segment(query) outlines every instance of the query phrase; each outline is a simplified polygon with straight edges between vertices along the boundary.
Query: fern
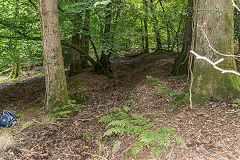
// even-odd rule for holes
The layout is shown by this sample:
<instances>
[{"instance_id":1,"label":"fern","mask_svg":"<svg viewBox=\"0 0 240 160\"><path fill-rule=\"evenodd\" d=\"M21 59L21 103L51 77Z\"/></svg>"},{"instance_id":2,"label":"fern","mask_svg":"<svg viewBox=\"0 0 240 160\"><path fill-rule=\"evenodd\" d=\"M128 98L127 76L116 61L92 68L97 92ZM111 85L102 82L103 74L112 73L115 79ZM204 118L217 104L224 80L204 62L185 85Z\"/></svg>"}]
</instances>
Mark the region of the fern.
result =
<instances>
[{"instance_id":1,"label":"fern","mask_svg":"<svg viewBox=\"0 0 240 160\"><path fill-rule=\"evenodd\" d=\"M164 149L168 149L171 145L171 141L169 136L171 136L179 143L183 146L186 147L186 145L184 141L181 136L180 136L175 132L173 128L169 128L165 127L167 128L162 128L158 130L155 132L145 132L140 135L137 139L132 150L132 154L135 155L139 153L142 149L144 145L145 146L149 148L152 147L151 154L154 158L154 156L159 156L160 152Z\"/></svg>"},{"instance_id":2,"label":"fern","mask_svg":"<svg viewBox=\"0 0 240 160\"><path fill-rule=\"evenodd\" d=\"M78 108L82 108L87 106L82 105L78 107L77 108L75 102L77 102L73 100L69 100L68 103L68 104L61 106L62 107L57 106L53 108L51 115L54 117L62 117L66 118L70 117L70 114L73 114L77 112L81 112L82 111Z\"/></svg>"},{"instance_id":3,"label":"fern","mask_svg":"<svg viewBox=\"0 0 240 160\"><path fill-rule=\"evenodd\" d=\"M109 123L117 119L114 119L116 118L110 115L106 115L108 116L104 116L98 121L104 123Z\"/></svg>"},{"instance_id":4,"label":"fern","mask_svg":"<svg viewBox=\"0 0 240 160\"><path fill-rule=\"evenodd\" d=\"M239 105L240 105L240 99L237 99L232 102Z\"/></svg>"},{"instance_id":5,"label":"fern","mask_svg":"<svg viewBox=\"0 0 240 160\"><path fill-rule=\"evenodd\" d=\"M152 156L158 156L163 149L168 149L171 145L171 140L169 136L173 137L176 141L185 147L186 147L186 145L183 140L181 136L180 136L175 132L173 128L163 128L158 130L154 132L149 132L146 130L153 128L154 124L150 122L150 120L146 118L136 114L128 114L125 109L117 108L112 108L113 115L109 115L102 117L99 121L99 122L108 123L106 127L106 131L104 134L105 137L116 136L116 135L121 136L124 134L133 135L138 134L136 135L140 135L136 138L136 141L132 149L129 153L135 156L136 155L142 150L144 146L149 147L147 148L152 148L151 153Z\"/></svg>"}]
</instances>

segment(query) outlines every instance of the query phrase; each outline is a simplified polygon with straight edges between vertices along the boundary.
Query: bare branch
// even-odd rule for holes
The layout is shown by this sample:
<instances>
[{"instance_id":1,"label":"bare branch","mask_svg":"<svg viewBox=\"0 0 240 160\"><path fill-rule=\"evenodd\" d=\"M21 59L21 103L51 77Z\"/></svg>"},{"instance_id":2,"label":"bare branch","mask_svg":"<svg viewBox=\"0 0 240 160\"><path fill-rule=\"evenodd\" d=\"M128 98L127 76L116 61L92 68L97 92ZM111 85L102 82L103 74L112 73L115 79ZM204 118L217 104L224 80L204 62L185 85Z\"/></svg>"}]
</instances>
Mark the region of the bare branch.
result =
<instances>
[{"instance_id":1,"label":"bare branch","mask_svg":"<svg viewBox=\"0 0 240 160\"><path fill-rule=\"evenodd\" d=\"M240 12L240 8L238 7L234 1L235 0L232 0L232 3L235 8Z\"/></svg>"},{"instance_id":2,"label":"bare branch","mask_svg":"<svg viewBox=\"0 0 240 160\"><path fill-rule=\"evenodd\" d=\"M217 66L218 64L224 60L223 58L219 60L216 62L211 61L209 58L202 56L198 54L192 50L189 52L195 55L197 59L201 59L207 61L209 63L216 69L223 73L232 73L237 75L240 76L240 73L237 72L233 70L225 70Z\"/></svg>"}]
</instances>

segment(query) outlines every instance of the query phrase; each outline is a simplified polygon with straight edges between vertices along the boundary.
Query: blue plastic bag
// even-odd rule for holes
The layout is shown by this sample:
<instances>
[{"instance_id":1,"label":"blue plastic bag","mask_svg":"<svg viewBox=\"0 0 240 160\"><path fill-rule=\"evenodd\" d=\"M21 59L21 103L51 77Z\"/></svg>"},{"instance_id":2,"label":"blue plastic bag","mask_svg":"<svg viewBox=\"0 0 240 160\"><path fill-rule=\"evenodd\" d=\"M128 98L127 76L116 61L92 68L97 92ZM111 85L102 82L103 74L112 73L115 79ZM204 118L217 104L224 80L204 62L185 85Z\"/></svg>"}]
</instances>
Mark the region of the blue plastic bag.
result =
<instances>
[{"instance_id":1,"label":"blue plastic bag","mask_svg":"<svg viewBox=\"0 0 240 160\"><path fill-rule=\"evenodd\" d=\"M0 117L0 128L4 128L12 126L16 124L17 122L16 116L14 112L11 110L4 110L1 116Z\"/></svg>"}]
</instances>

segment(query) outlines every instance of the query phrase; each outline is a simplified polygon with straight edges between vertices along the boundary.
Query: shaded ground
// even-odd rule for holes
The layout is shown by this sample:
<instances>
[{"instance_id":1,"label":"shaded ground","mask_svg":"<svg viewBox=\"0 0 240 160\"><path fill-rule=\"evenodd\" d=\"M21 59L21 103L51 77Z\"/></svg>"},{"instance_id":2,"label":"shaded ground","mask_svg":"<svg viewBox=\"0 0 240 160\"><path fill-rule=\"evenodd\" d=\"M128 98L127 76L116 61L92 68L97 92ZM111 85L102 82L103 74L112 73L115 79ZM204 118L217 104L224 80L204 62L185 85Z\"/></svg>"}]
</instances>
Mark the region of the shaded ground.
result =
<instances>
[{"instance_id":1,"label":"shaded ground","mask_svg":"<svg viewBox=\"0 0 240 160\"><path fill-rule=\"evenodd\" d=\"M181 92L187 83L187 77L169 77L168 74L173 64L173 59L163 59L165 56L142 55L137 57L129 57L121 59L115 59L113 62L113 67L116 72L116 77L112 79L107 78L101 75L97 75L87 70L76 76L68 78L68 82L72 82L75 80L81 80L81 83L70 90L70 93L88 87L91 97L85 102L80 104L87 105L76 117L59 119L56 121L46 118L41 118L43 114L43 108L34 111L28 110L18 120L24 122L31 121L35 123L21 130L21 124L7 129L0 129L0 130L12 131L14 137L13 144L5 149L0 158L7 159L78 159L82 160L91 158L112 160L129 158L124 154L130 150L134 142L134 136L123 136L119 139L120 147L115 153L112 153L113 141L104 142L102 136L105 130L105 125L98 123L99 118L110 113L109 110L114 107L122 107L128 99L133 99L131 109L137 111L137 113L152 119L155 124L154 130L164 127L173 127L183 138L187 145L187 149L174 142L168 150L164 150L158 158L152 158L149 154L149 149L145 148L135 159L143 160L148 159L173 159L185 160L188 159L240 159L240 113L239 106L230 102L220 102L208 101L189 110L188 106L174 107L167 105L174 97L164 95L158 96L155 94L156 90L147 81L146 76L150 75L168 83L168 87ZM0 89L0 109L12 109L16 111L30 107L35 103L39 103L39 96L44 93L44 78L38 77L6 88Z\"/></svg>"}]
</instances>

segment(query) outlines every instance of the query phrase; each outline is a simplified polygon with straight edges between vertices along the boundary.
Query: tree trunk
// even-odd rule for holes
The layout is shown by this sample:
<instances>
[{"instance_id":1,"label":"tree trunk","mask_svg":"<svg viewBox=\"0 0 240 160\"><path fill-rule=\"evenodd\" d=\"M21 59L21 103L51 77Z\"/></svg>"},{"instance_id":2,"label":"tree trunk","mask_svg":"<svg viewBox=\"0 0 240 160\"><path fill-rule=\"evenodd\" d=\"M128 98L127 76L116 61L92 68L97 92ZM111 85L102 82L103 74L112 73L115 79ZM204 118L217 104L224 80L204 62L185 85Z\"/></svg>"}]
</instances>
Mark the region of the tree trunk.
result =
<instances>
[{"instance_id":1,"label":"tree trunk","mask_svg":"<svg viewBox=\"0 0 240 160\"><path fill-rule=\"evenodd\" d=\"M99 64L95 67L95 71L98 73L103 74L109 77L114 77L114 74L112 68L111 70L110 62L110 58L112 54L112 42L111 37L112 39L111 33L111 29L112 11L112 2L111 2L107 5L106 10L105 22L104 33L104 38L103 43L105 47L106 47L104 51L102 51L101 58L100 57L100 62L97 63Z\"/></svg>"},{"instance_id":2,"label":"tree trunk","mask_svg":"<svg viewBox=\"0 0 240 160\"><path fill-rule=\"evenodd\" d=\"M189 60L190 51L192 43L192 35L193 29L192 31L193 25L193 0L188 0L188 15L186 19L185 27L183 37L183 46L181 52L176 58L174 64L173 68L171 72L172 75L180 75L187 74L189 67L188 69L190 62L189 64L190 58Z\"/></svg>"},{"instance_id":3,"label":"tree trunk","mask_svg":"<svg viewBox=\"0 0 240 160\"><path fill-rule=\"evenodd\" d=\"M144 18L141 17L141 29L142 37L141 35L142 44L141 42L142 46L142 50L146 51L145 50L145 42L144 29L143 20L142 19Z\"/></svg>"},{"instance_id":4,"label":"tree trunk","mask_svg":"<svg viewBox=\"0 0 240 160\"><path fill-rule=\"evenodd\" d=\"M157 43L156 47L155 52L160 52L162 49L162 44L160 34L159 35L158 23L156 15L153 13L153 18L152 17L154 32L155 32L156 40L156 45ZM150 5L151 11L154 12L156 10L156 6L153 4L153 0L150 0L151 4Z\"/></svg>"},{"instance_id":5,"label":"tree trunk","mask_svg":"<svg viewBox=\"0 0 240 160\"><path fill-rule=\"evenodd\" d=\"M59 16L58 13L58 0L39 0L39 6L40 18L42 33L43 50L44 54L45 76L46 89L45 102L46 108L50 111L53 107L65 105L68 100L68 94L66 82L66 77L65 77L63 60L60 36Z\"/></svg>"},{"instance_id":6,"label":"tree trunk","mask_svg":"<svg viewBox=\"0 0 240 160\"><path fill-rule=\"evenodd\" d=\"M82 70L81 61L80 53L78 52L74 49L72 49L71 58L71 63L69 75L71 76L79 74ZM76 34L72 36L72 44L75 46L80 47L80 35L78 34Z\"/></svg>"},{"instance_id":7,"label":"tree trunk","mask_svg":"<svg viewBox=\"0 0 240 160\"><path fill-rule=\"evenodd\" d=\"M90 28L90 11L88 8L85 12L85 19L83 28L83 32L85 32L81 39L81 48L84 53L87 54L89 53L89 44L90 36L88 32L89 32ZM81 65L83 69L86 68L90 67L89 66L87 58L84 56L82 56L81 59Z\"/></svg>"},{"instance_id":8,"label":"tree trunk","mask_svg":"<svg viewBox=\"0 0 240 160\"><path fill-rule=\"evenodd\" d=\"M22 71L20 62L17 62L12 65L12 69L11 73L9 77L9 79L15 79L21 77L22 77Z\"/></svg>"},{"instance_id":9,"label":"tree trunk","mask_svg":"<svg viewBox=\"0 0 240 160\"><path fill-rule=\"evenodd\" d=\"M143 18L145 33L145 53L149 53L149 41L148 30L148 26L147 22L148 18L147 19L148 8L147 10L148 5L146 0L143 0L144 10L145 10L145 14Z\"/></svg>"},{"instance_id":10,"label":"tree trunk","mask_svg":"<svg viewBox=\"0 0 240 160\"><path fill-rule=\"evenodd\" d=\"M204 30L212 47L222 54L234 54L233 37L233 6L231 0L203 0L198 2L197 7L198 8L197 15L197 21L196 46L195 51L199 54L206 57L210 58L214 62L224 57L224 61L217 65L225 69L236 70L236 65L235 60L231 57L225 57L218 54L211 49L206 39L203 35L201 29ZM193 101L196 103L200 103L205 100L212 98L220 100L224 100L228 98L237 97L239 98L240 92L240 78L236 75L227 73L223 74L217 70L213 68L210 64L203 60L196 59L194 66L193 75L194 81L192 90L193 92Z\"/></svg>"}]
</instances>

